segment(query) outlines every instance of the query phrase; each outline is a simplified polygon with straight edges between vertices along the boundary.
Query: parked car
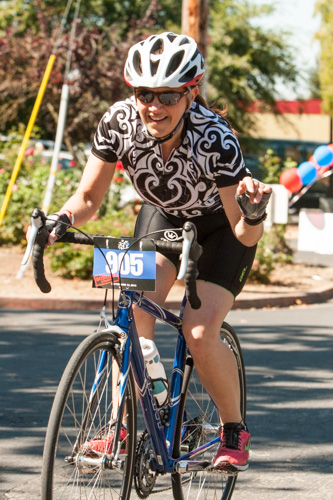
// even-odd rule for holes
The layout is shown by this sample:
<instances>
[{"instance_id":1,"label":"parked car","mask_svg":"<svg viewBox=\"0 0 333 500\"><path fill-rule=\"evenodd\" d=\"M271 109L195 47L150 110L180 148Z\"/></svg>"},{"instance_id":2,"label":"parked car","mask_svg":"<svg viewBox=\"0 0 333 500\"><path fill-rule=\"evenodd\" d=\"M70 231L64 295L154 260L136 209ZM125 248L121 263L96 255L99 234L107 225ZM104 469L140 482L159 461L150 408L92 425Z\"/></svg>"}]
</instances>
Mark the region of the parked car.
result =
<instances>
[{"instance_id":1,"label":"parked car","mask_svg":"<svg viewBox=\"0 0 333 500\"><path fill-rule=\"evenodd\" d=\"M73 157L72 154L67 151L60 151L58 159L58 167L62 169L66 169L75 167L75 162ZM41 153L41 158L45 159L46 162L51 164L54 152L53 150L43 150Z\"/></svg>"},{"instance_id":2,"label":"parked car","mask_svg":"<svg viewBox=\"0 0 333 500\"><path fill-rule=\"evenodd\" d=\"M34 147L47 150L54 150L55 145L55 141L52 140L31 138L29 141L29 147ZM64 143L61 146L61 150L64 151L69 151Z\"/></svg>"}]
</instances>

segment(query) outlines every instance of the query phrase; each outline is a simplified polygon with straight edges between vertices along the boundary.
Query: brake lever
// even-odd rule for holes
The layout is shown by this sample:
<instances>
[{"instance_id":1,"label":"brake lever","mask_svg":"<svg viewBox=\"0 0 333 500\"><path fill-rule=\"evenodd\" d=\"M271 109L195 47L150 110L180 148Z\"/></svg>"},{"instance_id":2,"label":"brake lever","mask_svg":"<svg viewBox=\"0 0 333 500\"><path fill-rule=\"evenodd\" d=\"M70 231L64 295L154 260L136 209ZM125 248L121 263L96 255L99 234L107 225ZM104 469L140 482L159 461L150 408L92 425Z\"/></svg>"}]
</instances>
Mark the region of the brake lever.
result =
<instances>
[{"instance_id":1,"label":"brake lever","mask_svg":"<svg viewBox=\"0 0 333 500\"><path fill-rule=\"evenodd\" d=\"M31 230L25 253L20 266L24 266L27 264L32 252L33 247L36 239L37 234L40 228L44 225L46 218L43 212L39 209L35 208L31 215Z\"/></svg>"}]
</instances>

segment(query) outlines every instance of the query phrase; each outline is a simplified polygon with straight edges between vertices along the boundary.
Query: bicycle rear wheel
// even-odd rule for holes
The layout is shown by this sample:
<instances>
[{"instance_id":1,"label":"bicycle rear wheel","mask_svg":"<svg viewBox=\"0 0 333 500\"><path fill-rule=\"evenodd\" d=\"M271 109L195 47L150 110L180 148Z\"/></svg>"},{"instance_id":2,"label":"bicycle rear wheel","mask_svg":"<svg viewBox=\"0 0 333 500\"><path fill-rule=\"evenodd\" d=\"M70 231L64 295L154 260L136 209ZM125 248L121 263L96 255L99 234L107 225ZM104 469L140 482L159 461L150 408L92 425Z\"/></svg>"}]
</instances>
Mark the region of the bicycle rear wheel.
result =
<instances>
[{"instance_id":1,"label":"bicycle rear wheel","mask_svg":"<svg viewBox=\"0 0 333 500\"><path fill-rule=\"evenodd\" d=\"M192 358L188 358L186 362L178 421L175 439L174 457L178 457L210 441L219 436L220 428L220 419L215 405L199 380L194 367ZM172 474L172 483L174 498L178 500L230 500L238 476L215 471L208 468L207 470ZM244 363L240 345L234 330L225 321L221 328L221 340L227 344L233 353L237 362L241 399L240 403L242 416L245 421L246 413L246 385ZM211 463L217 451L218 443L213 447L193 459Z\"/></svg>"},{"instance_id":2,"label":"bicycle rear wheel","mask_svg":"<svg viewBox=\"0 0 333 500\"><path fill-rule=\"evenodd\" d=\"M117 347L117 339L110 334L98 333L86 338L78 347L71 358L61 379L52 408L48 425L44 449L42 475L42 500L74 500L91 498L118 499L127 500L130 496L133 474L133 468L136 440L136 400L133 377L130 373L125 394L125 403L121 416L118 404L118 387L120 356ZM127 437L118 443L119 454L114 459L105 453L101 453L97 456L87 452L87 443L93 439L104 439L109 432L111 420L127 423ZM96 378L97 371L101 358L105 358L105 367ZM92 397L92 388L95 383L97 388Z\"/></svg>"}]
</instances>

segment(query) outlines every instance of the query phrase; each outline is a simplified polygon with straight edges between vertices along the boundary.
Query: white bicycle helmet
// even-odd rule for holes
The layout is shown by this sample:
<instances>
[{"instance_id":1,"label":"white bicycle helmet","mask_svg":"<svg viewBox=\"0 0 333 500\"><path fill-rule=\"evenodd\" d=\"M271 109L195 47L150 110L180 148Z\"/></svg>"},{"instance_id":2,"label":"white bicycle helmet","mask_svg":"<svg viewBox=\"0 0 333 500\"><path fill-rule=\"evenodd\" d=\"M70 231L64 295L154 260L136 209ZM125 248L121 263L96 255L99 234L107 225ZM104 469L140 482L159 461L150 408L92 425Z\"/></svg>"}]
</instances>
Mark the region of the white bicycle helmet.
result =
<instances>
[{"instance_id":1,"label":"white bicycle helmet","mask_svg":"<svg viewBox=\"0 0 333 500\"><path fill-rule=\"evenodd\" d=\"M170 32L154 35L136 44L130 48L124 71L124 77L127 84L133 87L146 87L153 88L166 87L173 88L197 85L201 79L204 73L204 61L195 41L193 38L186 35L178 35Z\"/></svg>"}]
</instances>

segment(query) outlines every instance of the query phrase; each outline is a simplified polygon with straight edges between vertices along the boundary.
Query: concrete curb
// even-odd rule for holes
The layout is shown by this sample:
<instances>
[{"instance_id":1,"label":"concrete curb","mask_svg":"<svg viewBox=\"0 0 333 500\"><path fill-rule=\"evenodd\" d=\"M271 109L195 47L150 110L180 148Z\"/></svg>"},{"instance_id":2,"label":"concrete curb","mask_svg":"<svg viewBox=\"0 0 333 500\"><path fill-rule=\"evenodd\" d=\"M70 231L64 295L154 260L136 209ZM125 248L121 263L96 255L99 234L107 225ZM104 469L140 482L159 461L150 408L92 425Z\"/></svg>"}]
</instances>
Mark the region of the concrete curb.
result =
<instances>
[{"instance_id":1,"label":"concrete curb","mask_svg":"<svg viewBox=\"0 0 333 500\"><path fill-rule=\"evenodd\" d=\"M284 294L275 294L269 293L258 297L255 292L248 293L244 292L236 300L232 309L272 308L273 307L288 307L294 305L311 304L324 302L333 298L333 285L328 286L311 292L287 292ZM39 297L0 297L0 308L13 309L57 310L80 310L85 311L100 310L102 306L102 299L80 299L52 298L43 296ZM166 302L166 307L172 309L179 309L183 295L171 295Z\"/></svg>"},{"instance_id":2,"label":"concrete curb","mask_svg":"<svg viewBox=\"0 0 333 500\"><path fill-rule=\"evenodd\" d=\"M331 286L311 292L289 293L277 295L269 295L262 297L256 297L241 299L243 298L236 299L233 309L267 308L276 307L287 307L295 305L312 304L325 302L333 298L333 287Z\"/></svg>"}]
</instances>

